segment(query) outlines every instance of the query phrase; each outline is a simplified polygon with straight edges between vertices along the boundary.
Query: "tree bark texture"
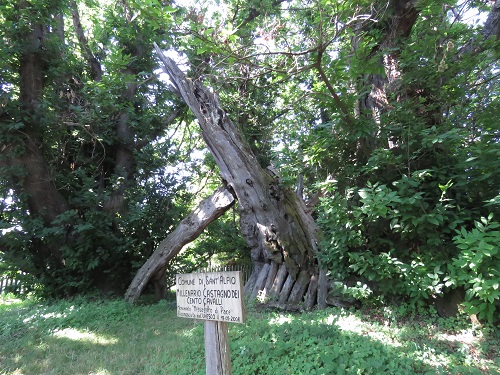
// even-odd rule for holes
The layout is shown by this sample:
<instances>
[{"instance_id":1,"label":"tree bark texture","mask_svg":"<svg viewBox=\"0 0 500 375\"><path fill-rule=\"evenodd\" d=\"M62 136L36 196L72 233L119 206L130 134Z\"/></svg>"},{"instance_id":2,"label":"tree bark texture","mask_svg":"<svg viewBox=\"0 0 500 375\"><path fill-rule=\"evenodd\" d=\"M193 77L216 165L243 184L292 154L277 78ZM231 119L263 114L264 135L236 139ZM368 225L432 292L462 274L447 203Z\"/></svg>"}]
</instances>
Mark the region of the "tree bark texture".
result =
<instances>
[{"instance_id":1,"label":"tree bark texture","mask_svg":"<svg viewBox=\"0 0 500 375\"><path fill-rule=\"evenodd\" d=\"M413 0L400 0L392 3L387 16L392 21L389 27L383 31L386 31L379 43L372 52L372 55L380 51L383 52L380 63L384 68L385 74L374 74L370 76L372 89L366 100L365 107L371 111L376 119L380 119L380 114L389 107L387 87L392 85L399 78L401 74L398 64L400 51L399 47L401 42L410 35L411 30L418 18L419 12L416 6L417 1Z\"/></svg>"},{"instance_id":2,"label":"tree bark texture","mask_svg":"<svg viewBox=\"0 0 500 375\"><path fill-rule=\"evenodd\" d=\"M500 40L500 0L491 1L491 10L487 19L484 26L483 35L483 39L487 39L494 36L497 40Z\"/></svg>"},{"instance_id":3,"label":"tree bark texture","mask_svg":"<svg viewBox=\"0 0 500 375\"><path fill-rule=\"evenodd\" d=\"M137 300L148 283L153 278L161 278L169 261L179 253L183 246L197 238L208 225L219 217L233 205L235 200L230 191L223 187L218 189L209 197L202 201L196 209L192 211L190 215L183 219L177 227L159 245L152 255L139 270L128 288L125 295L125 299L129 302L133 303Z\"/></svg>"},{"instance_id":4,"label":"tree bark texture","mask_svg":"<svg viewBox=\"0 0 500 375\"><path fill-rule=\"evenodd\" d=\"M19 74L20 78L20 96L23 107L27 114L27 120L25 124L26 148L23 155L17 158L13 157L11 161L12 165L19 166L25 169L25 176L21 182L23 189L28 195L28 202L31 213L42 217L46 224L50 224L59 215L69 208L67 201L60 193L52 181L42 149L41 142L38 138L38 119L41 115L39 105L42 99L43 79L45 72L43 57L44 26L36 23L28 37L28 46L21 57Z\"/></svg>"},{"instance_id":5,"label":"tree bark texture","mask_svg":"<svg viewBox=\"0 0 500 375\"><path fill-rule=\"evenodd\" d=\"M134 152L137 146L134 139L134 131L131 125L131 114L126 110L122 110L116 117L116 142L108 147L106 151L109 155L114 155L114 163L112 171L101 171L103 176L112 172L120 181L112 192L110 196L104 203L104 210L113 214L118 213L122 214L126 213L127 209L125 198L125 193L134 177L136 170L136 163ZM73 24L82 54L88 64L92 78L96 81L101 81L103 73L101 65L95 54L92 52L82 26L77 3L73 0L69 2ZM129 80L124 86L120 96L122 101L128 103L133 103L136 96L138 85L134 82ZM141 59L145 53L146 49L140 39L137 39L131 49L130 53L134 59ZM134 77L139 73L138 69L133 67L134 63L131 63L120 71L124 77ZM125 13L127 16L127 22L131 22L128 16L127 4L123 3ZM125 43L119 41L123 48L127 47Z\"/></svg>"},{"instance_id":6,"label":"tree bark texture","mask_svg":"<svg viewBox=\"0 0 500 375\"><path fill-rule=\"evenodd\" d=\"M277 267L272 264L285 265L283 271L289 279L286 285L290 290L283 290L277 287L275 291L282 303L288 303L288 296L302 270L307 274L309 279L318 272L315 255L318 230L303 201L292 191L281 187L279 176L270 171L263 169L235 126L221 107L216 95L199 83L188 78L179 70L174 61L164 55L156 45L156 50L163 63L163 67L180 94L197 118L203 138L216 161L225 184L235 195L238 201L238 208L240 216L240 228L248 246L251 250L251 255L255 265L255 273L267 273L259 277L255 276L251 279L255 284L251 291L245 288L253 297L267 284L265 279L270 268ZM294 302L301 301L304 295L294 295ZM300 287L299 293L305 288ZM266 264L270 266L260 267Z\"/></svg>"},{"instance_id":7,"label":"tree bark texture","mask_svg":"<svg viewBox=\"0 0 500 375\"><path fill-rule=\"evenodd\" d=\"M392 108L388 98L394 95L398 102L406 101L413 97L418 97L418 100L426 100L432 103L431 95L420 89L417 81L414 87L403 89L399 85L403 72L399 65L400 55L403 45L408 38L420 15L419 2L415 0L393 0L388 5L386 1L375 3L381 9L389 5L386 12L380 12L381 16L378 20L378 25L385 25L380 28L381 36L378 43L368 56L368 60L378 54L380 66L384 68L384 73L370 74L360 80L359 92L370 92L361 96L354 112L358 114L363 113L370 114L375 122L380 125L381 117ZM491 9L483 28L482 35L475 38L458 50L455 58L460 58L467 53L477 53L481 51L477 41L495 37L500 39L500 0L491 1ZM394 148L399 146L404 141L392 139L384 140L384 144L376 144L377 140L373 137L365 138L359 139L359 158L364 161L376 147L385 147ZM441 121L441 112L429 106L430 110L419 115L431 126ZM362 37L355 35L353 39L353 50L355 51ZM365 27L361 24L354 34L363 34ZM374 26L367 24L370 29Z\"/></svg>"}]
</instances>

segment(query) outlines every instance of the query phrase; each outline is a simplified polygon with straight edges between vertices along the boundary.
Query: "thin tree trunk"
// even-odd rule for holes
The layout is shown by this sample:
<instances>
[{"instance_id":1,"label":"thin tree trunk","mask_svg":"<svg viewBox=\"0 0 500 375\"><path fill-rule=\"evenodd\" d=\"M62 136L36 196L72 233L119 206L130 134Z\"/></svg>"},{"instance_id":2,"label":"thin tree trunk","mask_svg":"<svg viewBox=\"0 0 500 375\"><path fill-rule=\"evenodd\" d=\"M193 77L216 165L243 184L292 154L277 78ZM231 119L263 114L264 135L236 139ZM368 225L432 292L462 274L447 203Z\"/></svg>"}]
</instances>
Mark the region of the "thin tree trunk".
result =
<instances>
[{"instance_id":1,"label":"thin tree trunk","mask_svg":"<svg viewBox=\"0 0 500 375\"><path fill-rule=\"evenodd\" d=\"M219 217L231 207L234 203L234 197L228 189L221 187L214 192L211 196L202 201L196 209L191 212L191 214L181 221L177 228L166 237L160 244L153 254L139 270L128 288L125 295L125 299L129 302L133 303L139 298L147 284L153 277L157 278L161 278L169 261L179 253L183 246L197 238L208 225ZM161 295L161 291L156 291L156 295Z\"/></svg>"},{"instance_id":2,"label":"thin tree trunk","mask_svg":"<svg viewBox=\"0 0 500 375\"><path fill-rule=\"evenodd\" d=\"M162 61L165 72L169 75L177 90L198 119L202 135L218 166L222 177L238 199L238 206L240 217L240 228L248 246L251 250L252 260L257 264L284 263L289 277L287 286L288 290L281 290L279 300L284 303L288 302L288 296L300 272L305 271L309 278L317 272L316 245L318 230L303 201L292 191L282 187L278 176L263 169L235 126L221 107L217 97L202 85L187 78L170 58L164 56L161 50L156 46L157 53ZM261 267L254 268L260 271Z\"/></svg>"},{"instance_id":3,"label":"thin tree trunk","mask_svg":"<svg viewBox=\"0 0 500 375\"><path fill-rule=\"evenodd\" d=\"M92 78L96 81L101 81L102 77L102 70L101 66L99 62L92 52L90 48L81 23L77 4L75 0L70 0L69 5L71 12L73 23L75 30L83 55L87 61L91 70Z\"/></svg>"}]
</instances>

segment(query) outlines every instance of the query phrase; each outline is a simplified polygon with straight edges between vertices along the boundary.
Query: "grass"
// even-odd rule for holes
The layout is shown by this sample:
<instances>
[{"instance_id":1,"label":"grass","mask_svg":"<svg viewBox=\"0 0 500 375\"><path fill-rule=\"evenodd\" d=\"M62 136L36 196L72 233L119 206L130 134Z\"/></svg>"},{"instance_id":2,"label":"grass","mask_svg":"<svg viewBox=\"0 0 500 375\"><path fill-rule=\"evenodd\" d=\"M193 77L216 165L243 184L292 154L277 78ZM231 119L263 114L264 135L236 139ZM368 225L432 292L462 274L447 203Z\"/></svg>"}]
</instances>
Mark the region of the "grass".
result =
<instances>
[{"instance_id":1,"label":"grass","mask_svg":"<svg viewBox=\"0 0 500 375\"><path fill-rule=\"evenodd\" d=\"M498 330L491 328L475 328L462 319L442 319L434 316L404 317L389 308L360 312L331 309L302 314L285 314L274 312L264 312L249 308L246 324L231 324L229 330L233 374L297 375L308 374L500 374ZM172 301L132 307L120 300L91 300L83 298L45 302L32 299L20 300L10 296L0 296L0 375L55 374L205 374L205 364L202 322L176 317L175 305Z\"/></svg>"}]
</instances>

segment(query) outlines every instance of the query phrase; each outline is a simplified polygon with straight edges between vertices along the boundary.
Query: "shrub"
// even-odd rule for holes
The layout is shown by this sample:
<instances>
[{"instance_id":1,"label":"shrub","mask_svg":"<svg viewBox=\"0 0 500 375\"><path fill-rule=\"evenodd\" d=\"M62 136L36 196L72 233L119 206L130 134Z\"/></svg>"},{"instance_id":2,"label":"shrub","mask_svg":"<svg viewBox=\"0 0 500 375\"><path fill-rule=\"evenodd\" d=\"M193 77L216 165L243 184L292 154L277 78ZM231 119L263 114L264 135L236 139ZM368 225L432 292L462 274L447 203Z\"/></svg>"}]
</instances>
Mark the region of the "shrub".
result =
<instances>
[{"instance_id":1,"label":"shrub","mask_svg":"<svg viewBox=\"0 0 500 375\"><path fill-rule=\"evenodd\" d=\"M466 301L464 305L466 310L470 314L478 314L478 319L486 319L490 322L493 322L500 295L499 285L500 281L500 270L498 266L500 262L500 253L498 247L500 240L500 223L493 221L493 214L489 214L488 218L482 217L480 221L475 221L475 227L469 231L462 227L454 238L454 243L460 251L449 267L450 274L446 280L446 286L463 286L466 290Z\"/></svg>"}]
</instances>

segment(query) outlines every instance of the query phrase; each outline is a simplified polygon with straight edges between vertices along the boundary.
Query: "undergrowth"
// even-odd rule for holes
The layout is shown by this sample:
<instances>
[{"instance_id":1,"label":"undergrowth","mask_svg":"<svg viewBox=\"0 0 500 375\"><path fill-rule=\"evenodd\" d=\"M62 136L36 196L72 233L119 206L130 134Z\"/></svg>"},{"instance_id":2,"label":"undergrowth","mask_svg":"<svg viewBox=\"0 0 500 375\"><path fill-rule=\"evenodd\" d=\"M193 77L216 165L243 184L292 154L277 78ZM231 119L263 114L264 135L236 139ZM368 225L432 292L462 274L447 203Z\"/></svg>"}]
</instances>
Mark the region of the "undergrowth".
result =
<instances>
[{"instance_id":1,"label":"undergrowth","mask_svg":"<svg viewBox=\"0 0 500 375\"><path fill-rule=\"evenodd\" d=\"M500 373L498 330L490 326L474 326L463 317L444 319L432 314L416 314L402 307L389 307L359 311L332 309L300 314L290 314L268 311L259 311L251 307L247 312L246 324L231 324L229 332L233 374L294 374L496 374ZM59 374L205 374L205 364L202 322L176 317L175 302L164 302L135 306L131 306L120 300L78 298L73 300L39 301L32 299L20 300L10 296L1 296L0 303L0 375Z\"/></svg>"}]
</instances>

